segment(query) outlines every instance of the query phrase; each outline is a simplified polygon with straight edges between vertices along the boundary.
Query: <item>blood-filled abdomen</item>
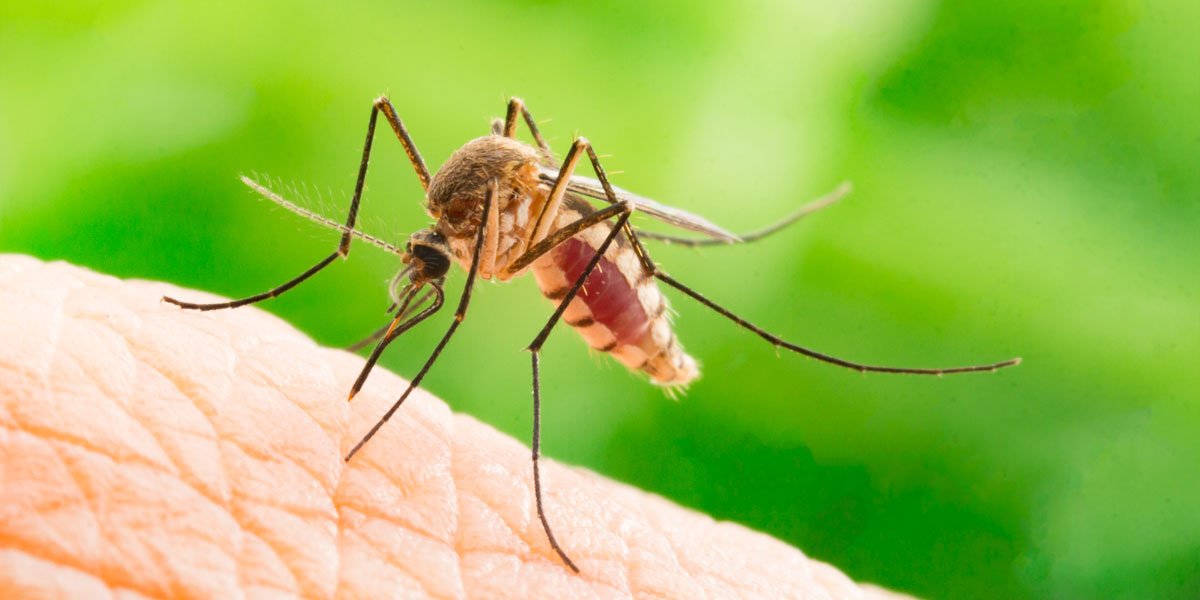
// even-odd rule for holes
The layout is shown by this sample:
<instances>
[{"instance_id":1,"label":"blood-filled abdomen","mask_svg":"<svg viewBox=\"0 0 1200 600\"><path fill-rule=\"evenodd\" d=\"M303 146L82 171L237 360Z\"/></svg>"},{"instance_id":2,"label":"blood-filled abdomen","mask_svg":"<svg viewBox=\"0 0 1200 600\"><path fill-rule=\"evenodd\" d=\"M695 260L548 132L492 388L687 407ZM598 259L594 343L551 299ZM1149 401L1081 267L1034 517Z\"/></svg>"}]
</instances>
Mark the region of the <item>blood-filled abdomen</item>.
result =
<instances>
[{"instance_id":1,"label":"blood-filled abdomen","mask_svg":"<svg viewBox=\"0 0 1200 600\"><path fill-rule=\"evenodd\" d=\"M629 241L622 236L613 241L605 255L590 274L563 315L563 320L575 328L594 349L609 353L631 370L644 372L657 384L674 387L686 385L698 376L697 363L679 346L670 323L667 301L652 278L647 276ZM544 295L557 305L581 275L611 229L607 223L595 226L561 244L533 265L534 274Z\"/></svg>"}]
</instances>

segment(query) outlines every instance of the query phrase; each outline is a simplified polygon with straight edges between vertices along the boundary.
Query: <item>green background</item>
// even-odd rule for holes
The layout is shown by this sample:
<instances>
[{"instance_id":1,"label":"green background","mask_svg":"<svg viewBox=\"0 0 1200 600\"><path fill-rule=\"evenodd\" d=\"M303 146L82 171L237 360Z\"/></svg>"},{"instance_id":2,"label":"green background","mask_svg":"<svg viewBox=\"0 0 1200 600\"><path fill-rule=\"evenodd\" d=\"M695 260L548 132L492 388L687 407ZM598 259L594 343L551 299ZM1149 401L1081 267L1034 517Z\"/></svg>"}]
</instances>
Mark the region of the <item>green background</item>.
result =
<instances>
[{"instance_id":1,"label":"green background","mask_svg":"<svg viewBox=\"0 0 1200 600\"><path fill-rule=\"evenodd\" d=\"M850 199L761 244L698 251L659 247L654 256L671 273L775 332L846 358L889 364L948 365L1024 356L1025 365L1002 373L935 378L858 374L784 354L677 294L678 331L705 374L678 403L587 348L565 327L551 337L544 363L546 453L780 537L859 578L934 598L1200 597L1200 206L1200 3L872 1L821 3L444 3L434 7L382 2L333 8L328 2L81 2L44 9L19 1L0 7L0 250L64 259L120 276L161 279L235 296L256 292L292 276L332 249L336 237L252 197L235 176L256 171L309 187L309 201L340 219L353 183L370 103L380 92L391 96L432 168L467 139L484 134L510 94L524 97L559 150L577 134L590 137L619 185L702 214L737 231L758 226L849 179L857 186ZM426 383L453 406L527 440L530 418L527 344L551 310L530 280L480 287L467 322ZM351 259L266 307L329 345L347 344L381 324L395 258L359 244ZM426 224L419 184L387 132L379 141L364 208L364 227L396 242ZM382 362L403 375L413 373L443 329L448 313L409 335Z\"/></svg>"}]
</instances>

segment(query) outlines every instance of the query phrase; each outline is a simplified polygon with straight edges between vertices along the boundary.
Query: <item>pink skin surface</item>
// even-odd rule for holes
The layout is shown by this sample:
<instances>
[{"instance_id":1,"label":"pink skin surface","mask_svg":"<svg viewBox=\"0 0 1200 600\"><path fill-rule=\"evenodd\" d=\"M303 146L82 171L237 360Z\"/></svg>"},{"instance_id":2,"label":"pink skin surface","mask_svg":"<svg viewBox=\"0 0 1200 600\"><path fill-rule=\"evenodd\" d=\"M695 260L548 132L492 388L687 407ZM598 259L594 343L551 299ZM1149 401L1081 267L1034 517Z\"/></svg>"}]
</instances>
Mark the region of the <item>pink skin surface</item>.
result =
<instances>
[{"instance_id":1,"label":"pink skin surface","mask_svg":"<svg viewBox=\"0 0 1200 600\"><path fill-rule=\"evenodd\" d=\"M856 584L832 566L809 559L797 549L735 524L722 523L587 471L544 461L548 508L559 538L583 570L576 576L556 559L535 516L528 447L467 416L455 415L438 399L418 391L349 465L340 458L404 387L403 380L379 368L353 404L344 398L363 361L358 355L322 348L276 317L253 307L207 313L185 312L158 300L163 294L201 300L212 296L159 283L120 280L62 263L45 263L23 256L0 256L0 597L263 597L611 598L636 597L896 598L881 589Z\"/></svg>"}]
</instances>

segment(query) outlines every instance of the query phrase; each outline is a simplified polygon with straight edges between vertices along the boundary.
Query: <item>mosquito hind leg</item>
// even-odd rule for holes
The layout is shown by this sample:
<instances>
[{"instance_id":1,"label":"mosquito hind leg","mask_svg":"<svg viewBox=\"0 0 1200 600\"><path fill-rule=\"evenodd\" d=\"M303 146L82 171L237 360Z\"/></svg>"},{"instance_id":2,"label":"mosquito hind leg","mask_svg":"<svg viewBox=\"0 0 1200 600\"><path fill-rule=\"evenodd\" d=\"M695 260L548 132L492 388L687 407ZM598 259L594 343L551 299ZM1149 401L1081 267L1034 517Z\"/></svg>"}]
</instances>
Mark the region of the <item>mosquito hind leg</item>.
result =
<instances>
[{"instance_id":1,"label":"mosquito hind leg","mask_svg":"<svg viewBox=\"0 0 1200 600\"><path fill-rule=\"evenodd\" d=\"M941 368L915 368L872 365L851 361L820 352L795 344L769 332L739 316L671 277L660 269L652 259L633 228L624 220L623 227L644 269L646 276L652 276L680 291L742 327L751 331L773 345L820 361L856 371L940 376L950 374L973 372L988 372L1020 364L1020 357L988 364ZM609 202L616 203L618 199L596 154L591 146L587 144L586 149Z\"/></svg>"},{"instance_id":2,"label":"mosquito hind leg","mask_svg":"<svg viewBox=\"0 0 1200 600\"><path fill-rule=\"evenodd\" d=\"M398 137L424 189L429 187L430 175L417 149L390 101L385 97L379 97L372 105L360 166L343 233L336 250L296 277L265 292L236 300L217 303L198 303L186 302L165 296L163 300L185 309L205 311L238 307L277 297L301 283L326 267L339 257L344 258L349 254L350 244L362 197L378 115L382 112Z\"/></svg>"},{"instance_id":3,"label":"mosquito hind leg","mask_svg":"<svg viewBox=\"0 0 1200 600\"><path fill-rule=\"evenodd\" d=\"M539 360L540 352L553 327L558 323L566 309L576 296L586 280L599 263L609 247L627 223L631 212L628 206L623 206L623 210L617 222L580 275L563 298L550 318L528 347L531 355L533 390L533 414L532 457L536 508L538 516L551 547L565 564L577 574L579 569L557 542L545 513L540 474L540 424L541 416L540 369Z\"/></svg>"}]
</instances>

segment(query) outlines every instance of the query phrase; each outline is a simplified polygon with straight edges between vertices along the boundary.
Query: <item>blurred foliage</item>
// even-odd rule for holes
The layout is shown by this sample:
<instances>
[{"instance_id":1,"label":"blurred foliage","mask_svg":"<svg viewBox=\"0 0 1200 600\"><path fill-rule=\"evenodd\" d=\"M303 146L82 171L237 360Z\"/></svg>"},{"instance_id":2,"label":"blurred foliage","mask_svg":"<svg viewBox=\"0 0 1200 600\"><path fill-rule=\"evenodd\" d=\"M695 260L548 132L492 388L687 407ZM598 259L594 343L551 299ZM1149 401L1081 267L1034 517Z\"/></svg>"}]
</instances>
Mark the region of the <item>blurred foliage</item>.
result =
<instances>
[{"instance_id":1,"label":"blurred foliage","mask_svg":"<svg viewBox=\"0 0 1200 600\"><path fill-rule=\"evenodd\" d=\"M486 128L510 94L523 96L560 150L578 133L592 139L618 184L691 210L735 229L755 227L850 178L857 188L849 200L764 243L698 252L668 247L654 253L674 275L774 331L822 350L877 363L936 365L1025 357L1024 366L997 374L944 378L865 376L783 354L682 297L675 302L681 339L704 364L704 375L678 403L584 346L567 328L552 336L544 366L546 452L772 534L860 578L931 597L1200 597L1200 282L1200 70L1196 70L1200 7L1196 2L853 2L816 3L510 3L142 2L8 3L0 8L0 249L78 263L119 276L162 279L236 296L259 291L298 272L333 247L335 237L253 198L235 179L242 171L267 173L311 190L303 195L339 219L351 189L371 99L384 92L394 100L431 166ZM525 440L529 427L528 360L522 350L551 310L530 281L481 286L466 324L426 383L454 406ZM348 343L381 324L394 258L359 245L349 260L266 307L330 346ZM417 182L387 132L379 140L364 210L366 228L396 241L427 223ZM442 331L445 315L406 338L383 362L411 375Z\"/></svg>"}]
</instances>

